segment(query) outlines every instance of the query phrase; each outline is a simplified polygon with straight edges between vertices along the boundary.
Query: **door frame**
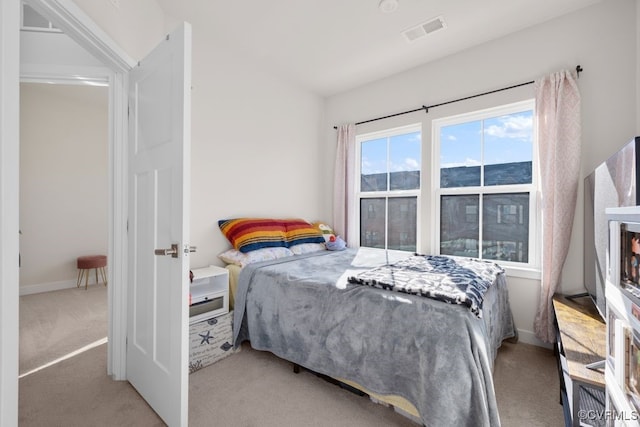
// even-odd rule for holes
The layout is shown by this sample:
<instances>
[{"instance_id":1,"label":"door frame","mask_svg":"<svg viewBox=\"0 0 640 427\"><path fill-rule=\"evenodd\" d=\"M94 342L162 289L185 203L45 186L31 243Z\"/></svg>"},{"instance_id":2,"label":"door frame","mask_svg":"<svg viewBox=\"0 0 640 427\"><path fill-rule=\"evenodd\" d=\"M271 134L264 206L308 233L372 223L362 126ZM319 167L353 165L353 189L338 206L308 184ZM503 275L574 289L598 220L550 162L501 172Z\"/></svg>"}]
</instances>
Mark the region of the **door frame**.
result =
<instances>
[{"instance_id":1,"label":"door frame","mask_svg":"<svg viewBox=\"0 0 640 427\"><path fill-rule=\"evenodd\" d=\"M18 378L19 366L18 353L19 344L18 331L19 313L18 309L19 297L19 274L18 265L19 243L18 239L19 221L19 166L19 114L18 110L19 100L19 40L16 36L19 32L19 1L0 0L0 414L0 426L16 426L18 422Z\"/></svg>"},{"instance_id":2,"label":"door frame","mask_svg":"<svg viewBox=\"0 0 640 427\"><path fill-rule=\"evenodd\" d=\"M127 234L127 100L128 86L127 73L136 63L71 0L27 0L28 4L54 23L76 42L103 62L112 73L109 77L109 207L108 255L110 259L108 268L109 292L109 316L107 373L117 380L126 380ZM0 427L18 425L19 279L18 261L19 245L18 235L19 223L19 82L20 77L19 64L20 0L0 0L0 201L0 345Z\"/></svg>"},{"instance_id":3,"label":"door frame","mask_svg":"<svg viewBox=\"0 0 640 427\"><path fill-rule=\"evenodd\" d=\"M109 129L108 142L109 150L108 173L109 177L108 206L108 255L107 279L109 284L108 291L108 343L107 374L116 380L126 380L127 280L127 226L128 208L127 173L128 153L127 149L128 121L128 71L137 64L87 15L74 2L54 0L24 0L43 16L51 21L67 35L91 54L101 61L109 72L106 77L109 85Z\"/></svg>"}]
</instances>

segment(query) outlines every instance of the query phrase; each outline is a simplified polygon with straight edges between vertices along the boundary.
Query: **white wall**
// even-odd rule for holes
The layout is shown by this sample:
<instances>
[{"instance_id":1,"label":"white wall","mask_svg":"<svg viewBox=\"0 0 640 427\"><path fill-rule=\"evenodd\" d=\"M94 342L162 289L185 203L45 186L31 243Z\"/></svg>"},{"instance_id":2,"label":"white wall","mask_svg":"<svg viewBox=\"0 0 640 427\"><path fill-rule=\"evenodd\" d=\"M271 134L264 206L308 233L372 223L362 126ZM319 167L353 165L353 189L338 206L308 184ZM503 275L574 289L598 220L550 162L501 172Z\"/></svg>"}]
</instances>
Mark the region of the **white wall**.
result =
<instances>
[{"instance_id":1,"label":"white wall","mask_svg":"<svg viewBox=\"0 0 640 427\"><path fill-rule=\"evenodd\" d=\"M634 136L637 129L636 122L637 46L636 0L605 2L446 58L330 98L326 105L326 128L342 123L355 122L454 99L535 79L548 73L564 68L573 69L578 63L585 69L579 79L582 101L583 149L582 164L583 176ZM433 109L426 115L422 112L361 126L357 130L363 132L409 123L422 122L424 147L423 165L430 165L431 119L515 101L533 96L532 85L515 90ZM522 339L529 342L537 342L531 331L538 299L539 281L511 277L509 284L512 307ZM561 292L571 293L582 292L582 196L579 196L570 251L563 273ZM324 162L329 165L334 153L335 133L329 133L327 140L327 150ZM430 227L426 226L422 232L423 251L431 251ZM430 212L430 200L423 200L423 212ZM331 171L329 166L324 180L329 179ZM430 225L430 216L425 222Z\"/></svg>"},{"instance_id":2,"label":"white wall","mask_svg":"<svg viewBox=\"0 0 640 427\"><path fill-rule=\"evenodd\" d=\"M163 11L157 4L155 0L140 0L130 1L122 0L118 1L119 7L115 7L111 1L107 0L96 1L92 0L74 0L75 4L81 9L103 30L108 34L117 45L123 49L131 58L140 59L154 48L163 36L174 28L167 28Z\"/></svg>"},{"instance_id":3,"label":"white wall","mask_svg":"<svg viewBox=\"0 0 640 427\"><path fill-rule=\"evenodd\" d=\"M221 49L212 49L209 41L198 39L194 28L194 66L192 166L192 203L191 240L199 249L192 259L194 266L217 262L215 255L229 246L217 227L217 220L238 216L302 217L310 220L323 219L320 192L326 184L322 179L324 165L318 160L321 154L319 132L322 109L322 100L304 91L256 71L251 65Z\"/></svg>"},{"instance_id":4,"label":"white wall","mask_svg":"<svg viewBox=\"0 0 640 427\"><path fill-rule=\"evenodd\" d=\"M331 207L322 203L321 195L329 183L322 180L327 166L321 161L324 139L320 137L323 108L323 100L307 91L259 70L257 66L227 47L224 40L204 39L198 25L193 25L192 160L191 244L199 249L191 256L191 267L196 268L212 264L223 265L216 256L229 246L217 227L217 220L237 216L302 217L311 220L326 219ZM139 59L161 40L160 28L167 32L176 27L178 22L162 13L153 2L120 2L121 6L116 12L105 3L82 0L76 3L135 59Z\"/></svg>"},{"instance_id":5,"label":"white wall","mask_svg":"<svg viewBox=\"0 0 640 427\"><path fill-rule=\"evenodd\" d=\"M78 76L106 83L109 72L101 63L65 34L56 32L20 31L21 115L21 202L20 219L23 232L20 239L22 263L20 271L20 295L75 286L77 270L75 261L77 256L107 252L107 181L108 91L107 87L77 86ZM59 86L54 87L45 83L56 82Z\"/></svg>"},{"instance_id":6,"label":"white wall","mask_svg":"<svg viewBox=\"0 0 640 427\"><path fill-rule=\"evenodd\" d=\"M65 286L74 283L77 276L76 259L80 255L107 254L108 175L107 171L108 97L107 87L22 83L20 95L20 225L22 232L20 239L21 264L20 273L21 292L26 293L31 288Z\"/></svg>"}]
</instances>

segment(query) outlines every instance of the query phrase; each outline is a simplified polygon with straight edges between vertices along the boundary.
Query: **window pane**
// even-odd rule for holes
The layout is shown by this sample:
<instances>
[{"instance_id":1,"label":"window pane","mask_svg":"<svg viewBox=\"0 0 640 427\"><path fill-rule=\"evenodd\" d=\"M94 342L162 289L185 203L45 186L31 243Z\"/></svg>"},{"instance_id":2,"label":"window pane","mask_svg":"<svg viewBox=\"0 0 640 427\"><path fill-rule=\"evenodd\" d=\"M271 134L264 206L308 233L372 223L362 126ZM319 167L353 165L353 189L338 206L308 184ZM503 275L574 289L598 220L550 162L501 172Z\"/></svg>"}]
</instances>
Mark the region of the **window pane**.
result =
<instances>
[{"instance_id":1,"label":"window pane","mask_svg":"<svg viewBox=\"0 0 640 427\"><path fill-rule=\"evenodd\" d=\"M482 125L481 121L474 121L465 123L442 127L440 137L440 187L443 188L477 186L481 184L480 178L481 152L481 131Z\"/></svg>"},{"instance_id":2,"label":"window pane","mask_svg":"<svg viewBox=\"0 0 640 427\"><path fill-rule=\"evenodd\" d=\"M360 223L360 245L363 246L377 248L385 248L385 225L386 221L385 204L385 198L367 198L360 201L361 214Z\"/></svg>"},{"instance_id":3,"label":"window pane","mask_svg":"<svg viewBox=\"0 0 640 427\"><path fill-rule=\"evenodd\" d=\"M361 191L387 191L387 141L386 137L381 139L371 140L362 142L361 147Z\"/></svg>"},{"instance_id":4,"label":"window pane","mask_svg":"<svg viewBox=\"0 0 640 427\"><path fill-rule=\"evenodd\" d=\"M389 220L388 241L387 243L388 249L392 249L415 252L417 247L416 243L417 229L417 197L398 197L398 198L388 198L388 210Z\"/></svg>"},{"instance_id":5,"label":"window pane","mask_svg":"<svg viewBox=\"0 0 640 427\"><path fill-rule=\"evenodd\" d=\"M532 127L533 121L533 111L525 111L484 120L484 162L485 166L484 175L484 185L488 186L497 185L528 184L532 183L533 131Z\"/></svg>"},{"instance_id":6,"label":"window pane","mask_svg":"<svg viewBox=\"0 0 640 427\"><path fill-rule=\"evenodd\" d=\"M414 132L392 137L390 139L389 155L390 159L390 190L399 190L420 189L421 154L421 136L420 132Z\"/></svg>"},{"instance_id":7,"label":"window pane","mask_svg":"<svg viewBox=\"0 0 640 427\"><path fill-rule=\"evenodd\" d=\"M482 258L528 263L529 229L529 193L510 193L505 194L483 195L483 243Z\"/></svg>"},{"instance_id":8,"label":"window pane","mask_svg":"<svg viewBox=\"0 0 640 427\"><path fill-rule=\"evenodd\" d=\"M479 237L479 195L450 195L441 197L440 240L440 253L444 255L453 255L473 257L479 257L478 245Z\"/></svg>"},{"instance_id":9,"label":"window pane","mask_svg":"<svg viewBox=\"0 0 640 427\"><path fill-rule=\"evenodd\" d=\"M49 21L36 12L33 8L28 5L24 4L23 7L23 27L44 28L49 29Z\"/></svg>"}]
</instances>

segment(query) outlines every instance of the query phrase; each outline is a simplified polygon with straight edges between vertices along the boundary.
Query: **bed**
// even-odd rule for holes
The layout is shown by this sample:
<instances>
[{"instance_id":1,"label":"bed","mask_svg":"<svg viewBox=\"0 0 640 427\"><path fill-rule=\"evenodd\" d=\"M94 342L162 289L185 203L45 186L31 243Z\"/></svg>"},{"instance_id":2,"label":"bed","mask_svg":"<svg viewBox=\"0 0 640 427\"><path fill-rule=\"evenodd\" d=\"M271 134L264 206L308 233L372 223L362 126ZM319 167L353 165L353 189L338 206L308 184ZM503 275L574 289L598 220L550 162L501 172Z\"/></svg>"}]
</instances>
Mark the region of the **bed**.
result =
<instances>
[{"instance_id":1,"label":"bed","mask_svg":"<svg viewBox=\"0 0 640 427\"><path fill-rule=\"evenodd\" d=\"M377 400L390 403L427 426L500 426L492 376L493 363L502 340L518 338L510 309L505 274L499 274L485 293L480 312L475 313L463 304L449 304L419 295L394 291L349 282L376 267L395 263L412 255L405 252L360 248L333 252L325 250L248 264L241 268L230 264L231 290L234 308L234 346L248 340L254 349L267 351L312 371L325 375L362 390Z\"/></svg>"}]
</instances>

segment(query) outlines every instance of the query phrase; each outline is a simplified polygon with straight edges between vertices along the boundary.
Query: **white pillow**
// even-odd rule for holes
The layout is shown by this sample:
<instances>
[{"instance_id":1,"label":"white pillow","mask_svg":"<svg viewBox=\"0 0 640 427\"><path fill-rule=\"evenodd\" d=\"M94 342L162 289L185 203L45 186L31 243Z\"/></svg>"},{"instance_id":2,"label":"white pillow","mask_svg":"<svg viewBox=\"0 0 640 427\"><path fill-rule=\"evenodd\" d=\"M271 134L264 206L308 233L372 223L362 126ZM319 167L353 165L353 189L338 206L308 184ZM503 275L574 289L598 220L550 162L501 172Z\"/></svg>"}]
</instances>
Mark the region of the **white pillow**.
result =
<instances>
[{"instance_id":1,"label":"white pillow","mask_svg":"<svg viewBox=\"0 0 640 427\"><path fill-rule=\"evenodd\" d=\"M218 255L219 258L228 264L235 264L243 267L252 263L266 261L288 256L293 256L294 254L290 249L282 247L274 247L272 248L265 248L243 253L235 249L230 249Z\"/></svg>"}]
</instances>

